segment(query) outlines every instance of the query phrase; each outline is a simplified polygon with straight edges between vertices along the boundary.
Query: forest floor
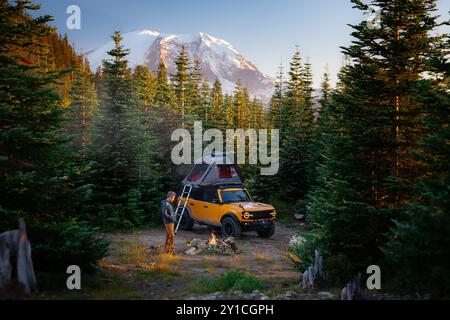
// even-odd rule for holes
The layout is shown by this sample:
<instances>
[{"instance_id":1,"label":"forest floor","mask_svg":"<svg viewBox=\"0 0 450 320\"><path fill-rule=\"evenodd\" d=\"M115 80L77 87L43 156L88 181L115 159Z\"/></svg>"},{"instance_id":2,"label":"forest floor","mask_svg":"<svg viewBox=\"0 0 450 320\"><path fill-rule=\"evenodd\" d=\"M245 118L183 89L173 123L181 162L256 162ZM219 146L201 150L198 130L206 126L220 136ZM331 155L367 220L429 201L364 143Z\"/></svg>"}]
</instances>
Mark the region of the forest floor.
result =
<instances>
[{"instance_id":1,"label":"forest floor","mask_svg":"<svg viewBox=\"0 0 450 320\"><path fill-rule=\"evenodd\" d=\"M125 233L108 234L107 237L111 240L110 255L101 261L99 271L94 275L82 276L82 290L47 293L36 298L59 299L206 299L334 299L338 297L338 292L304 292L298 287L302 275L294 267L289 257L288 245L290 240L304 225L298 222L288 225L278 222L274 236L269 239L260 238L255 232L244 233L235 243L238 249L236 254L226 255L205 254L191 255L185 254L188 242L194 239L206 240L210 238L210 231L208 227L195 225L193 231L180 231L175 238L175 256L163 254L165 235L165 230L161 228ZM230 273L236 275L237 270L241 271L237 278L244 274L244 279L234 279L230 276L223 280L223 276ZM236 288L230 281L245 282Z\"/></svg>"}]
</instances>

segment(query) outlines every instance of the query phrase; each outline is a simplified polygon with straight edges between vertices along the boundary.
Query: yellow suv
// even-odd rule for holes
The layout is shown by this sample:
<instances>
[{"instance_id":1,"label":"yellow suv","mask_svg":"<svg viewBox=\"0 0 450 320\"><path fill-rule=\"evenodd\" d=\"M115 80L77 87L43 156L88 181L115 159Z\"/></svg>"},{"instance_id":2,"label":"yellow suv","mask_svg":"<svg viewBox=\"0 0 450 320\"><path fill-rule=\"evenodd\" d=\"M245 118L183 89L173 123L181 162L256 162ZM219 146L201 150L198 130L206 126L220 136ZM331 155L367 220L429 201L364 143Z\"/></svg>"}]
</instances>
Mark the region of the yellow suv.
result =
<instances>
[{"instance_id":1,"label":"yellow suv","mask_svg":"<svg viewBox=\"0 0 450 320\"><path fill-rule=\"evenodd\" d=\"M260 237L267 238L271 237L275 231L276 209L270 205L253 201L248 192L242 185L211 185L209 186L199 186L193 187L182 219L179 228L182 230L191 230L195 221L198 224L208 225L216 228L220 227L223 237L238 237L242 232L251 231L256 231Z\"/></svg>"}]
</instances>

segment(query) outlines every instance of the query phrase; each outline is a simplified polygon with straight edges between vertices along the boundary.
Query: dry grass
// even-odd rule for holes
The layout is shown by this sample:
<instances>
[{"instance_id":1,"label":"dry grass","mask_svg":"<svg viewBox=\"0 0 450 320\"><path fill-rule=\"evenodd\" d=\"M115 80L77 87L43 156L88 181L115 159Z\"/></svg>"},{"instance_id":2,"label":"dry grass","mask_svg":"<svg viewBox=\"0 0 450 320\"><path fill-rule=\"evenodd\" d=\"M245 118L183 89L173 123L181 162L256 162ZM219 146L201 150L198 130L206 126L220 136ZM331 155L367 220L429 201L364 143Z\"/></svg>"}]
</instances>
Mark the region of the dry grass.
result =
<instances>
[{"instance_id":1,"label":"dry grass","mask_svg":"<svg viewBox=\"0 0 450 320\"><path fill-rule=\"evenodd\" d=\"M128 243L121 248L120 256L124 264L128 265L128 269L135 269L146 272L158 272L162 273L174 271L174 267L179 263L180 257L163 253L160 253L160 250L156 250L140 243Z\"/></svg>"},{"instance_id":2,"label":"dry grass","mask_svg":"<svg viewBox=\"0 0 450 320\"><path fill-rule=\"evenodd\" d=\"M161 262L164 262L172 264L178 264L180 260L180 257L178 256L168 254L164 253L162 253L157 256L157 260Z\"/></svg>"},{"instance_id":3,"label":"dry grass","mask_svg":"<svg viewBox=\"0 0 450 320\"><path fill-rule=\"evenodd\" d=\"M150 259L150 251L148 247L141 244L135 243L130 243L132 244L125 245L121 250L120 256L125 264L132 264L136 265L143 264L147 263Z\"/></svg>"},{"instance_id":4,"label":"dry grass","mask_svg":"<svg viewBox=\"0 0 450 320\"><path fill-rule=\"evenodd\" d=\"M208 273L215 273L215 271L216 269L212 267L209 267L204 270Z\"/></svg>"},{"instance_id":5,"label":"dry grass","mask_svg":"<svg viewBox=\"0 0 450 320\"><path fill-rule=\"evenodd\" d=\"M253 254L256 260L263 263L272 263L273 261L269 256L268 254L261 252L255 252Z\"/></svg>"},{"instance_id":6,"label":"dry grass","mask_svg":"<svg viewBox=\"0 0 450 320\"><path fill-rule=\"evenodd\" d=\"M245 261L245 257L242 255L235 255L230 258L232 259L229 259L225 262L227 262L228 268L233 268L231 269L244 265Z\"/></svg>"}]
</instances>

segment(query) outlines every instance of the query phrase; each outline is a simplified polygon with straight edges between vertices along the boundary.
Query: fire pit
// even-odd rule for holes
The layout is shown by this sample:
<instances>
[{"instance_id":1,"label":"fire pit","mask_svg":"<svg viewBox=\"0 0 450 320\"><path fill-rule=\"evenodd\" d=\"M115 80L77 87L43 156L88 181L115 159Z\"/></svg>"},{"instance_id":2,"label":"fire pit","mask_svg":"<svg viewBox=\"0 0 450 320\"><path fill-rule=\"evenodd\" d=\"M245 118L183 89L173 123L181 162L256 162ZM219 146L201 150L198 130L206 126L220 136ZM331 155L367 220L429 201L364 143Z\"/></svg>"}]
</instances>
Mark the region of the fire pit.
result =
<instances>
[{"instance_id":1,"label":"fire pit","mask_svg":"<svg viewBox=\"0 0 450 320\"><path fill-rule=\"evenodd\" d=\"M185 254L190 255L196 255L201 253L205 254L222 255L231 255L237 252L237 248L234 242L234 238L230 237L222 240L218 239L216 233L213 231L209 240L194 239L187 243L188 248L185 252Z\"/></svg>"}]
</instances>

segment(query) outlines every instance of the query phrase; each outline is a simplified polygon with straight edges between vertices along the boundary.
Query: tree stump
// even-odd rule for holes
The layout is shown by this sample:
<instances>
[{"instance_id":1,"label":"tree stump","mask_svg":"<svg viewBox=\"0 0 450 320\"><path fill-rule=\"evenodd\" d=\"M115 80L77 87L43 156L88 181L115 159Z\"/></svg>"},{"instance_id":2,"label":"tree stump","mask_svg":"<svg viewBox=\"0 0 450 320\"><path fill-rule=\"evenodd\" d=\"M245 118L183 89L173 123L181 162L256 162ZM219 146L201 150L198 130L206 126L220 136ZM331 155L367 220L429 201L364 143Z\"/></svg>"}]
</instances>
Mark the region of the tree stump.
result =
<instances>
[{"instance_id":1,"label":"tree stump","mask_svg":"<svg viewBox=\"0 0 450 320\"><path fill-rule=\"evenodd\" d=\"M24 293L28 295L37 290L37 285L31 255L31 245L28 239L24 219L19 219L19 229L11 231L4 232L0 234L0 289L2 289L9 285L12 280L14 264L16 264L16 268L15 268L17 280Z\"/></svg>"},{"instance_id":2,"label":"tree stump","mask_svg":"<svg viewBox=\"0 0 450 320\"><path fill-rule=\"evenodd\" d=\"M348 283L347 284L341 291L341 300L367 300L369 297L368 293L367 288L365 288L361 280L361 276L359 273L358 275L354 277L352 281Z\"/></svg>"}]
</instances>

